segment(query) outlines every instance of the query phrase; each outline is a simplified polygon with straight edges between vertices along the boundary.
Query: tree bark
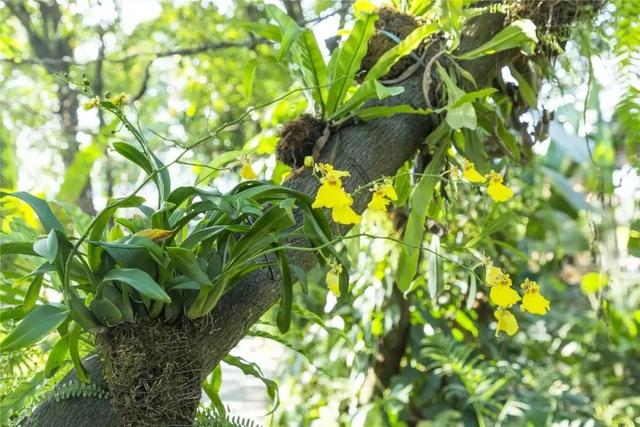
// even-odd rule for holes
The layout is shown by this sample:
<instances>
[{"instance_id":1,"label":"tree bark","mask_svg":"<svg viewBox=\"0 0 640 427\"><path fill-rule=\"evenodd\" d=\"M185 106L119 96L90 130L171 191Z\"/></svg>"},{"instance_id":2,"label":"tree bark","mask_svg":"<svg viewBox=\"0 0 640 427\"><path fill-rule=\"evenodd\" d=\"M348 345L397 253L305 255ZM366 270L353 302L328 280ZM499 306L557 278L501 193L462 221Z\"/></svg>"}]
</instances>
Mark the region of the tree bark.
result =
<instances>
[{"instance_id":1,"label":"tree bark","mask_svg":"<svg viewBox=\"0 0 640 427\"><path fill-rule=\"evenodd\" d=\"M348 191L384 176L391 176L408 160L412 158L429 133L439 124L441 117L399 114L394 116L348 126L331 135L319 161L332 163L338 169L351 171L351 176L343 182ZM203 379L237 343L245 336L249 329L279 299L281 285L278 280L273 280L264 272L258 271L241 281L223 296L217 306L204 321L207 327L202 329L201 345L205 360L205 365L202 373ZM89 427L114 426L118 425L108 400L86 399L71 399L59 402L46 401L36 410L26 425L31 426L85 426ZM491 81L504 66L521 57L519 50L510 50L471 61L464 61L459 64L472 74L480 88ZM466 51L482 44L505 26L505 16L501 14L485 14L472 20L465 28L460 49ZM422 73L417 73L403 83L404 94L371 104L396 105L409 104L416 108L425 108L425 103L422 88ZM287 181L286 186L308 194L315 194L318 186L317 180L305 171ZM306 269L313 265L313 256L307 252L290 253L290 261ZM86 362L93 381L104 385L99 364L95 356ZM364 191L355 196L355 209L361 213L370 197ZM63 381L70 381L75 377L72 371ZM592 1L591 6L596 10L600 2ZM435 87L438 82L435 78L431 86Z\"/></svg>"}]
</instances>

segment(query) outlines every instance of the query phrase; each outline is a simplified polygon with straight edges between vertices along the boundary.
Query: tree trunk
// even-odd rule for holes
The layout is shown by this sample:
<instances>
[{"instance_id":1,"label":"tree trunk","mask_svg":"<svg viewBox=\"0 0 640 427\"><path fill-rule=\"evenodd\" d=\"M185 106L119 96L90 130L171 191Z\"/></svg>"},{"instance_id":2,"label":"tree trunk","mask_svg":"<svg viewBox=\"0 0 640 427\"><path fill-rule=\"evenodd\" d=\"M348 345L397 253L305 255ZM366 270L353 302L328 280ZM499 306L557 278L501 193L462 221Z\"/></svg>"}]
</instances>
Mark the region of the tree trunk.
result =
<instances>
[{"instance_id":1,"label":"tree trunk","mask_svg":"<svg viewBox=\"0 0 640 427\"><path fill-rule=\"evenodd\" d=\"M345 127L331 135L319 161L332 163L338 169L351 171L351 176L343 182L348 191L379 178L392 175L409 159L413 157L425 138L439 123L441 117L399 114L388 118L384 118ZM210 315L200 321L194 322L194 329L198 331L198 345L202 355L201 379L205 377L279 298L281 285L278 280L272 280L266 272L257 271L241 281L225 294ZM119 425L109 400L76 398L59 402L47 401L39 407L28 421L29 426L80 426L94 427ZM491 81L503 67L522 57L518 50L510 50L471 61L464 61L459 64L472 74L480 88ZM467 51L480 45L505 26L505 16L501 14L485 14L472 20L464 30L460 51ZM416 108L424 108L425 104L422 88L422 73L417 73L403 83L405 91L401 95L370 104L396 105L409 104ZM286 186L308 194L315 194L318 186L317 180L305 171L287 181ZM554 9L532 8L521 17L529 17L537 23L545 23ZM306 252L290 253L290 261L306 269L311 267L314 258ZM95 356L86 361L93 381L104 385L99 364ZM355 196L355 209L360 212L365 208L369 195L361 192ZM538 5L538 0L526 0L517 4ZM593 12L601 5L597 0L589 3ZM71 381L74 377L73 371L63 381ZM578 17L570 14L567 23ZM434 77L431 89L439 82ZM587 3L580 2L581 7Z\"/></svg>"}]
</instances>

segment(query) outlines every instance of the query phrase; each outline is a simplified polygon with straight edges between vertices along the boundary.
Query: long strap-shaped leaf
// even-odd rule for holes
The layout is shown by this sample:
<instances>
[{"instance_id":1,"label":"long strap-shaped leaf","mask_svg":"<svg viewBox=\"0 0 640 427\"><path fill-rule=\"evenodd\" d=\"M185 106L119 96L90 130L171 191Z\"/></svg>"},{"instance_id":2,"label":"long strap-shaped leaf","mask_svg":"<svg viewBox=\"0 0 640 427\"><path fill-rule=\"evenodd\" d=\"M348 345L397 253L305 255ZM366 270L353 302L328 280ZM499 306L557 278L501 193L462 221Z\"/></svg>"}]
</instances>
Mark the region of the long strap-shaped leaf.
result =
<instances>
[{"instance_id":1,"label":"long strap-shaped leaf","mask_svg":"<svg viewBox=\"0 0 640 427\"><path fill-rule=\"evenodd\" d=\"M324 113L325 106L327 95L327 71L325 63L313 32L309 29L305 29L293 48L295 63L300 67L304 83L306 87L311 88L311 93L314 101L320 108L321 117Z\"/></svg>"},{"instance_id":2,"label":"long strap-shaped leaf","mask_svg":"<svg viewBox=\"0 0 640 427\"><path fill-rule=\"evenodd\" d=\"M337 109L344 99L349 88L355 79L355 75L359 69L362 60L366 54L368 41L375 31L375 23L378 18L378 15L363 13L355 23L352 31L347 39L342 46L335 51L329 63L328 72L331 81L325 114L330 117Z\"/></svg>"},{"instance_id":3,"label":"long strap-shaped leaf","mask_svg":"<svg viewBox=\"0 0 640 427\"><path fill-rule=\"evenodd\" d=\"M288 261L284 252L279 250L277 254L279 261L281 271L282 289L282 295L278 312L276 322L281 333L285 333L289 330L291 322L291 317L293 293L293 284L291 272Z\"/></svg>"},{"instance_id":4,"label":"long strap-shaped leaf","mask_svg":"<svg viewBox=\"0 0 640 427\"><path fill-rule=\"evenodd\" d=\"M399 289L404 292L409 291L413 279L417 271L420 251L419 247L422 243L424 232L424 223L426 219L429 207L433 199L433 193L436 185L440 180L438 174L444 159L448 144L442 144L437 150L433 158L427 167L423 176L415 188L411 197L410 204L411 209L404 235L404 245L400 253L398 268L398 276L397 281ZM430 135L429 139L440 140L442 137L431 137L435 134L443 134L447 130L446 125L441 125Z\"/></svg>"}]
</instances>

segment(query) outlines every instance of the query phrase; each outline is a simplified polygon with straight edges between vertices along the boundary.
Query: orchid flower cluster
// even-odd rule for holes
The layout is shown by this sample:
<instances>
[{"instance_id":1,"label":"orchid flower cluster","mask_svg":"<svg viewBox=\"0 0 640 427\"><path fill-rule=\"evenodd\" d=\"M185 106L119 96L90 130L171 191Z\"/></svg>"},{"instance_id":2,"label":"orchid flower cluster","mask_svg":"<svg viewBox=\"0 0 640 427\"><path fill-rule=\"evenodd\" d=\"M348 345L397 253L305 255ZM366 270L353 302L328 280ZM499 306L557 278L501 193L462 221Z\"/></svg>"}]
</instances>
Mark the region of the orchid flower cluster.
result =
<instances>
[{"instance_id":1,"label":"orchid flower cluster","mask_svg":"<svg viewBox=\"0 0 640 427\"><path fill-rule=\"evenodd\" d=\"M485 281L490 288L490 301L499 307L494 314L498 322L496 330L496 336L500 332L505 332L510 336L514 335L518 329L518 324L516 318L509 310L510 307L521 301L521 310L530 313L540 315L545 315L549 309L550 303L540 292L540 286L534 281L527 278L521 286L525 294L521 297L516 290L512 289L512 282L511 277L500 268L493 265L492 261L488 261L486 265L486 270Z\"/></svg>"},{"instance_id":2,"label":"orchid flower cluster","mask_svg":"<svg viewBox=\"0 0 640 427\"><path fill-rule=\"evenodd\" d=\"M512 198L514 194L512 190L503 184L503 176L493 171L492 171L484 176L477 171L473 163L465 159L463 163L463 175L466 180L471 183L483 184L488 182L487 192L492 199L497 202L503 202Z\"/></svg>"}]
</instances>

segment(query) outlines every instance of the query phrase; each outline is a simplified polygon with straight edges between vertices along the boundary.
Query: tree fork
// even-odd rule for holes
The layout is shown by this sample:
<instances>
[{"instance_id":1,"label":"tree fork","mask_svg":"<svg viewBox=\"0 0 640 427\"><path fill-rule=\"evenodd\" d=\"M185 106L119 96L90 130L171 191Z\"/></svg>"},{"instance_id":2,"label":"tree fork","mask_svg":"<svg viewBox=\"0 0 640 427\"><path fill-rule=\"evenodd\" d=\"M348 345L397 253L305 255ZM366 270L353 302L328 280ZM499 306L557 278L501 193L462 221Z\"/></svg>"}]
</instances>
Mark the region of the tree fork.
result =
<instances>
[{"instance_id":1,"label":"tree fork","mask_svg":"<svg viewBox=\"0 0 640 427\"><path fill-rule=\"evenodd\" d=\"M330 137L319 162L332 162L337 169L348 170L353 174L343 182L349 191L383 176L391 176L408 160L412 158L426 137L440 123L437 117L405 114L398 115L342 128ZM280 283L263 272L257 271L239 282L223 296L217 306L206 318L194 323L199 335L198 341L203 359L201 378L205 377L246 334L251 327L280 297ZM57 402L49 399L39 406L24 425L31 426L115 427L121 424L109 401L92 398L74 398ZM557 9L541 6L539 0L524 0L514 3L522 18L529 18L538 24L550 22L561 15L563 22L557 28L567 25L580 18L577 8L587 8L592 16L602 5L601 0L553 2L554 4L573 9L559 14ZM459 51L464 52L479 46L493 36L507 24L504 13L485 14L471 20L464 30ZM519 51L514 49L474 60L459 62L475 79L480 88L488 83L507 65L522 57ZM408 104L418 108L425 107L421 72L403 82L404 94L371 103L371 105L395 105ZM309 194L315 194L319 183L307 171L286 181L285 186ZM92 382L105 386L101 365L95 355L84 361ZM314 261L305 251L290 254L291 262L308 270ZM365 208L369 196L363 192L355 196L355 209L360 212ZM78 380L72 370L61 383ZM435 78L431 83L431 91L438 82Z\"/></svg>"}]
</instances>

